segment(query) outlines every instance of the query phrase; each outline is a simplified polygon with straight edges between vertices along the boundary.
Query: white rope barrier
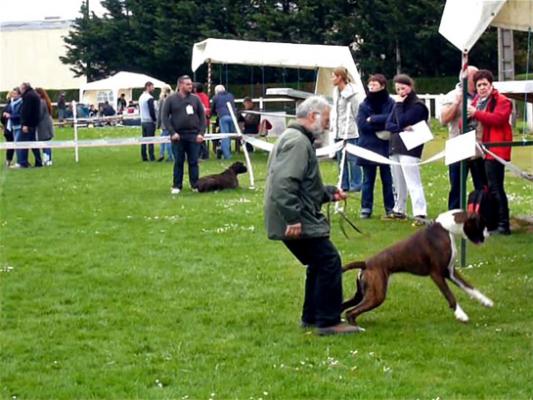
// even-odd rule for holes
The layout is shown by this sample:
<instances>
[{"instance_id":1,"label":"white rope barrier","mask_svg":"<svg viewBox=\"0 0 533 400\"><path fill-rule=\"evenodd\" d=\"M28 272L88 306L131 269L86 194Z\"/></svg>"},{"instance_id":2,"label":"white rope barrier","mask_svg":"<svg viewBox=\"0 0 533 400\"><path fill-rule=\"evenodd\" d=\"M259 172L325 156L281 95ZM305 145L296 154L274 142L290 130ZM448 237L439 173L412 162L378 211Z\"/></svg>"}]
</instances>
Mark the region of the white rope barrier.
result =
<instances>
[{"instance_id":1,"label":"white rope barrier","mask_svg":"<svg viewBox=\"0 0 533 400\"><path fill-rule=\"evenodd\" d=\"M533 174L527 172L514 165L510 162L503 159L491 151L486 147L481 144L476 144L479 149L483 152L492 156L496 160L502 164L506 168L511 172L517 176L529 181L533 181Z\"/></svg>"}]
</instances>

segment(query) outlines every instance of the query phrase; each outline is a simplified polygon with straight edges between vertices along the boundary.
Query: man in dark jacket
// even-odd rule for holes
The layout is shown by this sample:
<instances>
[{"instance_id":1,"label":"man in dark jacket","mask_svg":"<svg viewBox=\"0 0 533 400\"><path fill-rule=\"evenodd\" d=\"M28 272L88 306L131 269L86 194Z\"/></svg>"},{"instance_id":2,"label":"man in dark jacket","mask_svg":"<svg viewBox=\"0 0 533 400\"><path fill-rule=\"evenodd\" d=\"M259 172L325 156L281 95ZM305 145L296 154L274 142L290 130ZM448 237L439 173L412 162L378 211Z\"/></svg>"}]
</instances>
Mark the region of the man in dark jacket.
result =
<instances>
[{"instance_id":1,"label":"man in dark jacket","mask_svg":"<svg viewBox=\"0 0 533 400\"><path fill-rule=\"evenodd\" d=\"M192 94L192 81L189 76L183 75L178 78L178 91L167 98L163 104L162 119L167 121L166 125L170 132L172 147L174 154L174 166L173 185L171 189L171 194L179 194L182 188L184 160L187 154L189 174L189 180L191 188L195 191L199 175L199 168L198 161L200 150L200 145L203 141L206 124L205 114L203 105L198 97Z\"/></svg>"},{"instance_id":2,"label":"man in dark jacket","mask_svg":"<svg viewBox=\"0 0 533 400\"><path fill-rule=\"evenodd\" d=\"M318 96L312 96L299 105L296 111L297 121L289 126L277 141L270 155L268 163L268 174L265 191L265 223L269 239L282 241L286 246L307 269L304 301L301 325L306 328L318 327L318 334L337 334L357 332L359 328L340 322L342 298L342 276L341 259L335 247L329 239L329 224L321 210L322 204L329 201L337 201L347 198L346 193L332 186L323 186L313 142L328 127L330 108L326 100Z\"/></svg>"},{"instance_id":3,"label":"man in dark jacket","mask_svg":"<svg viewBox=\"0 0 533 400\"><path fill-rule=\"evenodd\" d=\"M40 117L40 111L41 101L39 96L33 89L29 83L25 82L20 85L20 90L22 94L21 119L21 126L20 141L22 142L29 141L27 142L36 141L36 128L39 123ZM26 168L30 166L28 159L28 149L17 150L17 166L21 168ZM39 149L32 149L35 159L35 167L42 167L42 163L41 154Z\"/></svg>"}]
</instances>

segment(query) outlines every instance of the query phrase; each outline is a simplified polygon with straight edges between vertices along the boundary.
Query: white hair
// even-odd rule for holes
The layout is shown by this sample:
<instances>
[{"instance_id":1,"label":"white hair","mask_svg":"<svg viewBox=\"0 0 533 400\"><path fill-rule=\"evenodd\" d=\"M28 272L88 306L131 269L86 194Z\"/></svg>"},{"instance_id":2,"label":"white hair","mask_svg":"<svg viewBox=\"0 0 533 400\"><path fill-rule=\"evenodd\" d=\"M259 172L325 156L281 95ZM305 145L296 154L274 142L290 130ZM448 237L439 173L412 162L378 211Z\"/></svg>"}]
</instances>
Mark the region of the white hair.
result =
<instances>
[{"instance_id":1,"label":"white hair","mask_svg":"<svg viewBox=\"0 0 533 400\"><path fill-rule=\"evenodd\" d=\"M322 113L325 109L329 109L330 106L326 99L322 96L315 95L307 98L307 99L297 106L296 111L296 118L305 118L311 113L315 112Z\"/></svg>"},{"instance_id":2,"label":"white hair","mask_svg":"<svg viewBox=\"0 0 533 400\"><path fill-rule=\"evenodd\" d=\"M219 84L220 85L216 85L214 90L216 95L217 94L220 93L225 92L225 87L223 85Z\"/></svg>"}]
</instances>

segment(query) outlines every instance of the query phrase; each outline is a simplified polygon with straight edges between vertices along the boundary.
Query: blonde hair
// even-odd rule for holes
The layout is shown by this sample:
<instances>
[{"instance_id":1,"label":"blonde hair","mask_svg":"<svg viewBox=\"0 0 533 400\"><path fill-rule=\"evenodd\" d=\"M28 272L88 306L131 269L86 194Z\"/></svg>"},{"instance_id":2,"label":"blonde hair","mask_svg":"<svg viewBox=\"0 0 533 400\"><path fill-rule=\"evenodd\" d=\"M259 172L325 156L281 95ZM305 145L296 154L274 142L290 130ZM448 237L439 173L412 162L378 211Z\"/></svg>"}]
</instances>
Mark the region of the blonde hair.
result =
<instances>
[{"instance_id":1,"label":"blonde hair","mask_svg":"<svg viewBox=\"0 0 533 400\"><path fill-rule=\"evenodd\" d=\"M340 66L338 67L337 67L333 70L333 74L339 77L346 83L352 82L351 81L347 68Z\"/></svg>"}]
</instances>

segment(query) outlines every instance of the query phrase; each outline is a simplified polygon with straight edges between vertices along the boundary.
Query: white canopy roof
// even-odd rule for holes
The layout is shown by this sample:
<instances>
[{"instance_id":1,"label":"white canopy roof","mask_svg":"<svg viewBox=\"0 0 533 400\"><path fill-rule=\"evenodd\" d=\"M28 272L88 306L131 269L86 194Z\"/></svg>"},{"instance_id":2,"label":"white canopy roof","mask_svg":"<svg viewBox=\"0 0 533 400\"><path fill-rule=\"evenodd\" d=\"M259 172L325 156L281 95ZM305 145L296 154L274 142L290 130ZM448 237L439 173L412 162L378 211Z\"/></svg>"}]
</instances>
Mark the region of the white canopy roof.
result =
<instances>
[{"instance_id":1,"label":"white canopy roof","mask_svg":"<svg viewBox=\"0 0 533 400\"><path fill-rule=\"evenodd\" d=\"M282 67L308 69L318 69L315 93L331 96L333 87L330 81L330 76L333 69L339 66L346 67L357 89L360 102L365 98L365 91L360 76L348 47L342 46L315 45L269 42L263 42L217 39L209 39L194 44L192 58L192 70L194 71L205 62L262 66Z\"/></svg>"},{"instance_id":2,"label":"white canopy roof","mask_svg":"<svg viewBox=\"0 0 533 400\"><path fill-rule=\"evenodd\" d=\"M79 98L81 103L83 100L83 93L89 91L96 91L111 90L113 93L113 97L115 100L118 96L119 91L128 91L134 88L143 88L146 82L151 81L155 87L162 88L168 87L170 86L166 83L157 79L144 74L122 71L105 79L84 84L80 88Z\"/></svg>"},{"instance_id":3,"label":"white canopy roof","mask_svg":"<svg viewBox=\"0 0 533 400\"><path fill-rule=\"evenodd\" d=\"M533 28L533 0L447 0L442 17L439 32L451 42L455 47L464 52L468 52L486 29L490 25L507 29L527 31L529 28Z\"/></svg>"}]
</instances>

